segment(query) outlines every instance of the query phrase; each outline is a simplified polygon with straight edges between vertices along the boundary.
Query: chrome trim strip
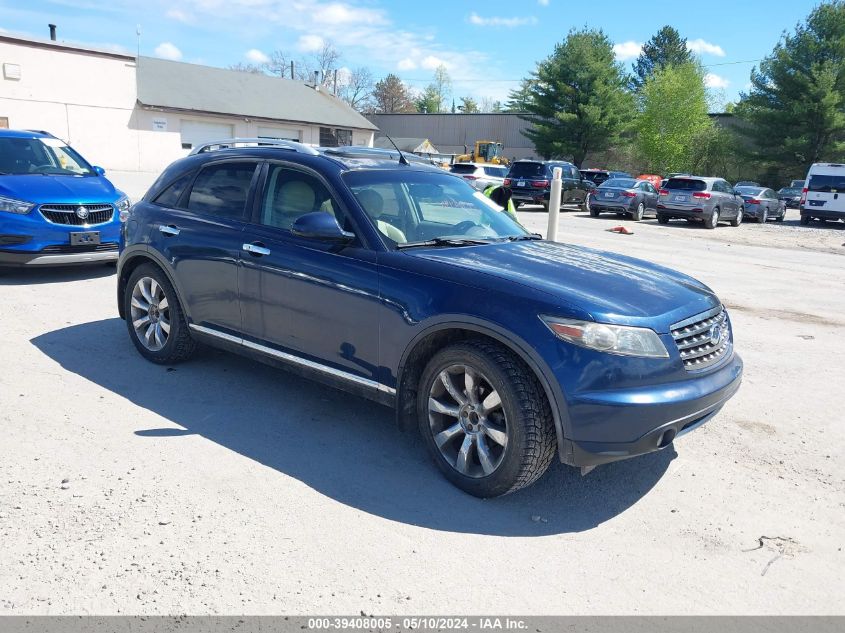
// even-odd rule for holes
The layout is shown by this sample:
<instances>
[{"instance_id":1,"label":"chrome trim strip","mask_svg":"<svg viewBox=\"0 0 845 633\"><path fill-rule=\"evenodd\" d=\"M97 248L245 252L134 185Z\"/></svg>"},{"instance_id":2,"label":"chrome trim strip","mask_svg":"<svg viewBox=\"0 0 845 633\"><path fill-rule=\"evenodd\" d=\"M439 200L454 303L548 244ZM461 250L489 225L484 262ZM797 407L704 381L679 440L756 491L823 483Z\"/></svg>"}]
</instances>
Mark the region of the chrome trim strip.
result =
<instances>
[{"instance_id":1,"label":"chrome trim strip","mask_svg":"<svg viewBox=\"0 0 845 633\"><path fill-rule=\"evenodd\" d=\"M211 328L190 323L189 327L197 332L229 341L291 363L299 365L339 378L373 388L380 392L395 396L396 390L371 379L365 378L312 361L249 341L242 338L227 334Z\"/></svg>"},{"instance_id":2,"label":"chrome trim strip","mask_svg":"<svg viewBox=\"0 0 845 633\"><path fill-rule=\"evenodd\" d=\"M711 309L688 318L669 326L670 332L682 328L686 326L706 319L715 316L724 310L724 306L719 305Z\"/></svg>"}]
</instances>

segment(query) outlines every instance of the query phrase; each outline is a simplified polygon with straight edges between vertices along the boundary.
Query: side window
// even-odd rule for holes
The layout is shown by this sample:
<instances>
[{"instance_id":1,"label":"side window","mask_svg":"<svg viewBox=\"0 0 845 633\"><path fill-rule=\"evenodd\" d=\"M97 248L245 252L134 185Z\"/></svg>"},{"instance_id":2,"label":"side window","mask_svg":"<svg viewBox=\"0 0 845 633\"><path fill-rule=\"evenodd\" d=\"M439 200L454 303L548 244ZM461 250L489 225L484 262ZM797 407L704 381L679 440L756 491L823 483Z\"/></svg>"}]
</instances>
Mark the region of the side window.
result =
<instances>
[{"instance_id":1,"label":"side window","mask_svg":"<svg viewBox=\"0 0 845 633\"><path fill-rule=\"evenodd\" d=\"M579 180L580 176L579 172L572 166L568 167L568 177L575 180Z\"/></svg>"},{"instance_id":2,"label":"side window","mask_svg":"<svg viewBox=\"0 0 845 633\"><path fill-rule=\"evenodd\" d=\"M342 227L349 229L337 206L333 201L328 190L322 182L313 175L282 165L270 165L261 205L260 224L290 231L293 224L300 216L317 211L323 211L334 215Z\"/></svg>"},{"instance_id":3,"label":"side window","mask_svg":"<svg viewBox=\"0 0 845 633\"><path fill-rule=\"evenodd\" d=\"M176 207L184 191L191 181L194 175L193 171L181 176L174 181L157 196L153 201L156 204L168 207Z\"/></svg>"},{"instance_id":4,"label":"side window","mask_svg":"<svg viewBox=\"0 0 845 633\"><path fill-rule=\"evenodd\" d=\"M232 219L242 219L250 186L257 164L253 162L228 162L212 164L202 169L194 182L187 204L187 208L192 211Z\"/></svg>"},{"instance_id":5,"label":"side window","mask_svg":"<svg viewBox=\"0 0 845 633\"><path fill-rule=\"evenodd\" d=\"M725 183L721 181L715 181L712 188L714 192L729 193L729 190Z\"/></svg>"}]
</instances>

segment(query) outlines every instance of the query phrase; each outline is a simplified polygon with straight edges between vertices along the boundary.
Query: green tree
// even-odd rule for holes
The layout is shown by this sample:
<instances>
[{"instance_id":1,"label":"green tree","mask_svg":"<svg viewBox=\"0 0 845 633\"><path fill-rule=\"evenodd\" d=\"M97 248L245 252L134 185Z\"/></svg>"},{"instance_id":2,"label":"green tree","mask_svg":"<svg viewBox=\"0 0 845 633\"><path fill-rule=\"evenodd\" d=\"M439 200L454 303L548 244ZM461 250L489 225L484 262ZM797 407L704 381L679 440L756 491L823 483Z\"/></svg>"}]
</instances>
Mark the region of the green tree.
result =
<instances>
[{"instance_id":1,"label":"green tree","mask_svg":"<svg viewBox=\"0 0 845 633\"><path fill-rule=\"evenodd\" d=\"M708 113L708 97L704 79L705 72L699 64L689 62L681 65L669 65L658 69L645 80L640 92L640 112L634 124L634 145L648 172L655 173L664 173L690 170L696 157L697 140L713 128Z\"/></svg>"},{"instance_id":2,"label":"green tree","mask_svg":"<svg viewBox=\"0 0 845 633\"><path fill-rule=\"evenodd\" d=\"M404 113L417 111L410 92L397 75L391 73L376 83L373 90L374 108L377 113Z\"/></svg>"},{"instance_id":3,"label":"green tree","mask_svg":"<svg viewBox=\"0 0 845 633\"><path fill-rule=\"evenodd\" d=\"M430 85L425 88L423 92L418 94L418 95L414 102L416 108L419 112L428 113L436 113L440 112L442 103L440 96L433 85Z\"/></svg>"},{"instance_id":4,"label":"green tree","mask_svg":"<svg viewBox=\"0 0 845 633\"><path fill-rule=\"evenodd\" d=\"M687 64L693 60L691 52L687 49L687 40L681 37L676 29L668 25L663 27L647 42L643 46L641 53L633 65L632 87L637 90L641 89L646 80L656 71L667 66Z\"/></svg>"},{"instance_id":5,"label":"green tree","mask_svg":"<svg viewBox=\"0 0 845 633\"><path fill-rule=\"evenodd\" d=\"M528 112L528 105L531 98L531 79L522 79L519 87L510 91L508 95L508 99L505 104L503 110L504 112L519 113Z\"/></svg>"},{"instance_id":6,"label":"green tree","mask_svg":"<svg viewBox=\"0 0 845 633\"><path fill-rule=\"evenodd\" d=\"M841 160L845 151L845 1L835 0L820 4L811 12L805 22L796 26L794 33L784 35L771 54L761 62L759 69L752 70L750 92L742 96L735 113L748 124L745 132L756 147L760 161L778 163L784 170L784 175L804 175L811 163L828 160Z\"/></svg>"},{"instance_id":7,"label":"green tree","mask_svg":"<svg viewBox=\"0 0 845 633\"><path fill-rule=\"evenodd\" d=\"M586 30L570 31L565 40L557 45L552 55L539 63L530 83L529 97L525 105L527 114L520 116L532 125L524 134L533 142L538 154L546 158L559 157L571 158L579 168L589 151L602 151L618 141L633 115L633 99L625 89L627 79L620 64L616 62L610 40L601 30Z\"/></svg>"},{"instance_id":8,"label":"green tree","mask_svg":"<svg viewBox=\"0 0 845 633\"><path fill-rule=\"evenodd\" d=\"M462 113L476 113L480 112L479 106L476 101L471 97L467 96L460 98L461 104L458 108Z\"/></svg>"}]
</instances>

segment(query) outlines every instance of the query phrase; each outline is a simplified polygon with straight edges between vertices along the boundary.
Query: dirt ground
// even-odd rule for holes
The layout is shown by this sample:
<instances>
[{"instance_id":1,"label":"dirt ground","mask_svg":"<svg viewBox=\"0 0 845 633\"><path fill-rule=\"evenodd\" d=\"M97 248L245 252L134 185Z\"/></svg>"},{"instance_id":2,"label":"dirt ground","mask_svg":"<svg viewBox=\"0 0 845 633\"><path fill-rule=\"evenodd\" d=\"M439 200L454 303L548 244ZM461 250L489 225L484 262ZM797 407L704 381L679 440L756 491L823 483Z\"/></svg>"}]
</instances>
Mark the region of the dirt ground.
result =
<instances>
[{"instance_id":1,"label":"dirt ground","mask_svg":"<svg viewBox=\"0 0 845 633\"><path fill-rule=\"evenodd\" d=\"M0 614L228 614L844 614L845 558L845 425L842 414L845 364L845 224L800 227L794 209L786 222L707 230L684 223L620 222L635 231L630 237L606 232L621 221L566 211L560 219L559 239L634 255L694 274L715 289L731 312L738 351L746 362L743 388L715 419L662 452L597 469L586 476L556 463L538 484L512 496L484 502L464 495L442 479L416 439L393 428L391 411L232 355L205 349L189 363L169 368L148 364L136 353L116 312L113 268L17 271L0 275L0 425ZM527 227L545 233L546 214L529 208L519 213Z\"/></svg>"}]
</instances>

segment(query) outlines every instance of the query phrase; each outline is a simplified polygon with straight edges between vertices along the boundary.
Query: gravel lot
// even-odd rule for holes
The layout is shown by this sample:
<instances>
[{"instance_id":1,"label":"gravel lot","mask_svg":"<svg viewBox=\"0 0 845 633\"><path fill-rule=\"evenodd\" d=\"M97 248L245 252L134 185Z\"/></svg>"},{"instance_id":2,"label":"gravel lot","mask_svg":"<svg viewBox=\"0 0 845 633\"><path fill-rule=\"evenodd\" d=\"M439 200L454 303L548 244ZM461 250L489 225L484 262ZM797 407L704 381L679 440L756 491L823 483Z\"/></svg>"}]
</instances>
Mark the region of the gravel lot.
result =
<instances>
[{"instance_id":1,"label":"gravel lot","mask_svg":"<svg viewBox=\"0 0 845 633\"><path fill-rule=\"evenodd\" d=\"M116 313L113 268L26 270L0 275L3 370L0 374L0 541L0 614L308 613L465 614L844 614L845 432L840 408L845 365L845 224L801 228L792 209L786 223L706 230L683 223L622 222L636 232L631 237L607 232L618 218L591 219L580 212L563 213L559 239L634 255L690 272L714 288L732 312L738 349L747 364L743 388L717 418L663 452L597 469L585 477L559 463L533 488L505 498L485 502L463 495L441 478L416 439L393 428L391 411L232 355L206 349L189 363L170 368L148 364L135 352ZM545 233L546 213L520 211L525 226Z\"/></svg>"}]
</instances>

